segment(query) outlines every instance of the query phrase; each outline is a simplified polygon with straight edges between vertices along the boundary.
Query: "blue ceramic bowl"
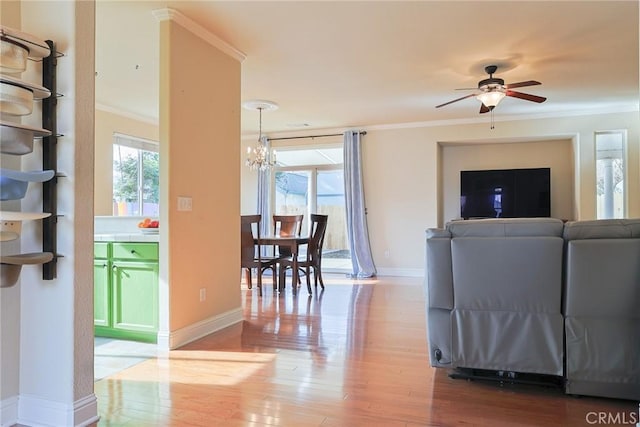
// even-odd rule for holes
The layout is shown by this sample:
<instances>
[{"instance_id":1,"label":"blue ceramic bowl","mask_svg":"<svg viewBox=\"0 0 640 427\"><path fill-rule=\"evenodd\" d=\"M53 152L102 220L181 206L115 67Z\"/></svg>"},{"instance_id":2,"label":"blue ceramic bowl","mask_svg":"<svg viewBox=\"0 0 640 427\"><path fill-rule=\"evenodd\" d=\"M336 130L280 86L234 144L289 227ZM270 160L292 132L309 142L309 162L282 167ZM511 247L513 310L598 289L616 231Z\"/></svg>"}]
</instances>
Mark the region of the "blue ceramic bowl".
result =
<instances>
[{"instance_id":1,"label":"blue ceramic bowl","mask_svg":"<svg viewBox=\"0 0 640 427\"><path fill-rule=\"evenodd\" d=\"M37 171L25 172L6 169L0 169L0 200L18 200L24 198L29 182L44 182L53 178L55 172L51 170L43 171Z\"/></svg>"}]
</instances>

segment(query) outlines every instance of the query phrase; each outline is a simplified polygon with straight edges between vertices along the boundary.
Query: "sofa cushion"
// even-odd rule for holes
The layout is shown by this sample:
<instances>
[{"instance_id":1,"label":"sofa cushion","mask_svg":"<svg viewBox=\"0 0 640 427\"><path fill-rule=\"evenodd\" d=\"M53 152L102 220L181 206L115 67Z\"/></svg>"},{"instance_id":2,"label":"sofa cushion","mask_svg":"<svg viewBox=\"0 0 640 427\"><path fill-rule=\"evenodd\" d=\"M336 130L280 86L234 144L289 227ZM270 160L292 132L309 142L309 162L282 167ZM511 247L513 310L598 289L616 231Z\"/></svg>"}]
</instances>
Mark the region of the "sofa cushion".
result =
<instances>
[{"instance_id":1,"label":"sofa cushion","mask_svg":"<svg viewBox=\"0 0 640 427\"><path fill-rule=\"evenodd\" d=\"M518 311L481 310L455 310L452 314L452 347L451 351L452 367L460 367L481 369L500 370L561 376L563 372L563 316L559 313L541 313Z\"/></svg>"},{"instance_id":2,"label":"sofa cushion","mask_svg":"<svg viewBox=\"0 0 640 427\"><path fill-rule=\"evenodd\" d=\"M597 396L640 401L640 333L640 318L590 317L578 317L565 318L566 340L566 393Z\"/></svg>"},{"instance_id":3,"label":"sofa cushion","mask_svg":"<svg viewBox=\"0 0 640 427\"><path fill-rule=\"evenodd\" d=\"M453 278L453 295L454 308L481 311L502 310L506 311L560 313L561 307L563 240L559 237L536 237L502 238L454 238L451 243Z\"/></svg>"},{"instance_id":4,"label":"sofa cushion","mask_svg":"<svg viewBox=\"0 0 640 427\"><path fill-rule=\"evenodd\" d=\"M564 229L564 240L604 239L619 238L640 238L640 219L609 219L605 220L577 221L566 223Z\"/></svg>"},{"instance_id":5,"label":"sofa cushion","mask_svg":"<svg viewBox=\"0 0 640 427\"><path fill-rule=\"evenodd\" d=\"M453 238L458 237L524 237L545 236L562 237L563 229L563 223L560 219L552 218L507 218L503 219L483 219L451 222L447 224L447 228Z\"/></svg>"},{"instance_id":6,"label":"sofa cushion","mask_svg":"<svg viewBox=\"0 0 640 427\"><path fill-rule=\"evenodd\" d=\"M593 239L569 241L567 249L566 274L567 280L566 286L565 311L566 316L613 318L633 318L640 319L640 253L640 239Z\"/></svg>"}]
</instances>

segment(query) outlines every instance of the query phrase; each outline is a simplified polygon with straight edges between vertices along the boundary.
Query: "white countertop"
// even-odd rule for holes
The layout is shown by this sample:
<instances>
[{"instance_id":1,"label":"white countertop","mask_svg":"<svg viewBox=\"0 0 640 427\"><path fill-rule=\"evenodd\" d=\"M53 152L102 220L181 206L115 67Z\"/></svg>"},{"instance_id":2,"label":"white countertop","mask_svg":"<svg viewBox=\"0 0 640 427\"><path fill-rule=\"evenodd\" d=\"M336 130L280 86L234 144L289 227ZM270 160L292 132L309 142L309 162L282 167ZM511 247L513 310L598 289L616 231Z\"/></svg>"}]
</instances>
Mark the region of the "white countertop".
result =
<instances>
[{"instance_id":1,"label":"white countertop","mask_svg":"<svg viewBox=\"0 0 640 427\"><path fill-rule=\"evenodd\" d=\"M101 241L124 242L159 242L159 234L143 234L142 232L124 233L116 233L94 234L94 241Z\"/></svg>"},{"instance_id":2,"label":"white countertop","mask_svg":"<svg viewBox=\"0 0 640 427\"><path fill-rule=\"evenodd\" d=\"M138 227L139 222L145 219L142 217L135 217L125 216L121 217L107 216L99 216L94 218L94 241L119 242L159 242L159 237L158 233L150 234L143 233Z\"/></svg>"}]
</instances>

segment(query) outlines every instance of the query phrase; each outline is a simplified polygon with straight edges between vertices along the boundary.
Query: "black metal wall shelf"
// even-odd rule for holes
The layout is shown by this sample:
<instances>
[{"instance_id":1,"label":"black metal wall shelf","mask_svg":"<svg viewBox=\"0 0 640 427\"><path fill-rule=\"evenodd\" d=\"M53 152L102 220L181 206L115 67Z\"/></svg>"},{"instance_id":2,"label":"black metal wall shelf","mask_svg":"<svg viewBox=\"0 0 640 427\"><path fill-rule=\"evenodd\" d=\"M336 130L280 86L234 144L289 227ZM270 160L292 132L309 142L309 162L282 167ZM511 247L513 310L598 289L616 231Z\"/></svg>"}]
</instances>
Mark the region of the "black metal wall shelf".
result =
<instances>
[{"instance_id":1,"label":"black metal wall shelf","mask_svg":"<svg viewBox=\"0 0 640 427\"><path fill-rule=\"evenodd\" d=\"M45 41L51 50L50 55L42 60L42 85L51 91L55 95L42 100L42 127L51 131L51 135L43 138L42 153L42 164L43 170L55 170L57 175L52 179L43 183L43 212L51 213L50 217L43 219L42 228L42 240L43 252L50 252L55 255L50 262L43 264L43 280L54 280L57 275L57 260L60 256L57 252L57 220L62 215L57 215L57 187L58 179L61 175L57 173L57 141L60 135L57 130L57 101L60 96L57 91L57 77L56 73L57 59L63 55L56 52L55 43L50 40Z\"/></svg>"}]
</instances>

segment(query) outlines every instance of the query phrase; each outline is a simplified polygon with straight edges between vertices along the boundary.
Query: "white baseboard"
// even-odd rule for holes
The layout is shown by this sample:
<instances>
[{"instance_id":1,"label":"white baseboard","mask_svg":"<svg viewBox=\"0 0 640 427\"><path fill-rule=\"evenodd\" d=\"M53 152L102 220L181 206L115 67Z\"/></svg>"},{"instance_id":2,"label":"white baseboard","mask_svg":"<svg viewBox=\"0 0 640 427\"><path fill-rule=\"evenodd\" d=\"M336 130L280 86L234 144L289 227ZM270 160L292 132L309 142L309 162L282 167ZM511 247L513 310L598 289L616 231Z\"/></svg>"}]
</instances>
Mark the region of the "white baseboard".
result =
<instances>
[{"instance_id":1,"label":"white baseboard","mask_svg":"<svg viewBox=\"0 0 640 427\"><path fill-rule=\"evenodd\" d=\"M202 337L220 330L239 322L243 321L243 315L242 308L238 308L193 324L169 333L163 332L158 332L157 344L159 349L172 350Z\"/></svg>"},{"instance_id":2,"label":"white baseboard","mask_svg":"<svg viewBox=\"0 0 640 427\"><path fill-rule=\"evenodd\" d=\"M418 269L388 268L384 268L376 267L378 277L379 276L385 276L408 277L424 277L424 269L416 268ZM327 268L322 267L322 273L328 273L343 274L348 275L351 273L351 269Z\"/></svg>"},{"instance_id":3,"label":"white baseboard","mask_svg":"<svg viewBox=\"0 0 640 427\"><path fill-rule=\"evenodd\" d=\"M98 415L97 398L93 393L84 398L77 400L74 404L74 425L80 427L84 427L97 422L101 417Z\"/></svg>"},{"instance_id":4,"label":"white baseboard","mask_svg":"<svg viewBox=\"0 0 640 427\"><path fill-rule=\"evenodd\" d=\"M7 427L12 426L16 424L18 420L18 396L13 396L0 401L0 427Z\"/></svg>"},{"instance_id":5,"label":"white baseboard","mask_svg":"<svg viewBox=\"0 0 640 427\"><path fill-rule=\"evenodd\" d=\"M376 268L378 276L385 276L408 277L423 277L425 273L424 269L416 268L418 269L406 268Z\"/></svg>"},{"instance_id":6,"label":"white baseboard","mask_svg":"<svg viewBox=\"0 0 640 427\"><path fill-rule=\"evenodd\" d=\"M34 427L82 427L98 421L99 417L97 411L97 397L92 393L76 401L71 406L61 402L47 400L36 396L22 394L19 396L18 419L16 422Z\"/></svg>"}]
</instances>

